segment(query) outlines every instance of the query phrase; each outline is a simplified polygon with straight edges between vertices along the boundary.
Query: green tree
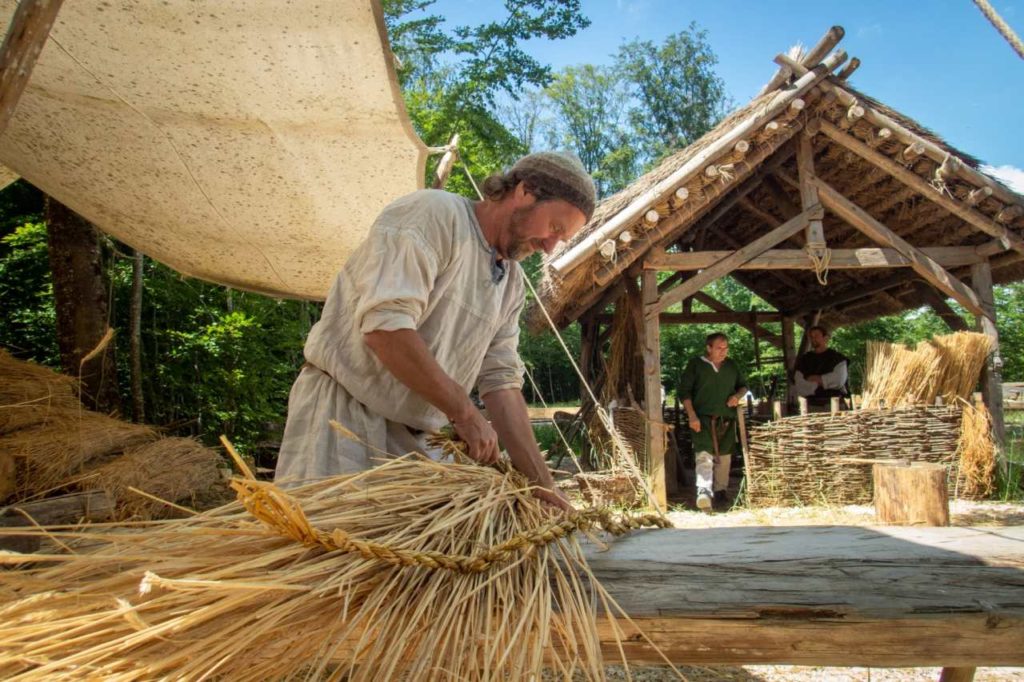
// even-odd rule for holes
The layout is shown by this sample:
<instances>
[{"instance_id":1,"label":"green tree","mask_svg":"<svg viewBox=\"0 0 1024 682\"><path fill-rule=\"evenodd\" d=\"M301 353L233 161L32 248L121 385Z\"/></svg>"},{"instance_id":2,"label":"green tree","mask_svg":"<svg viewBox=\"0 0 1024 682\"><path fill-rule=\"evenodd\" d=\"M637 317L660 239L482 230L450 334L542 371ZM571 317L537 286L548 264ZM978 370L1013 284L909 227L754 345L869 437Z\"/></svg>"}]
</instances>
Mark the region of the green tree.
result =
<instances>
[{"instance_id":1,"label":"green tree","mask_svg":"<svg viewBox=\"0 0 1024 682\"><path fill-rule=\"evenodd\" d=\"M668 36L659 46L652 41L633 40L620 47L614 62L632 91L630 114L635 142L644 155L644 161L651 162L692 143L710 129L723 116L727 106L724 81L715 73L717 58L707 41L707 33L692 22L687 30Z\"/></svg>"}]
</instances>

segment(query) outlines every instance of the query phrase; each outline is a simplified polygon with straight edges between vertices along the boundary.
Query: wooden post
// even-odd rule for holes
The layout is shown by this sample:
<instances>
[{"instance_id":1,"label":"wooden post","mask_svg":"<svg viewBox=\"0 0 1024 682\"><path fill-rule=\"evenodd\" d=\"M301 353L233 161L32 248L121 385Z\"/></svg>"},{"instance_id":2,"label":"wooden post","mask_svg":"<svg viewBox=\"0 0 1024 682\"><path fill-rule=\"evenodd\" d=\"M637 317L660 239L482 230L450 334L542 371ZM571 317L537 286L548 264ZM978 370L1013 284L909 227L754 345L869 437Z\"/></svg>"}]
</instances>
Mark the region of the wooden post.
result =
<instances>
[{"instance_id":1,"label":"wooden post","mask_svg":"<svg viewBox=\"0 0 1024 682\"><path fill-rule=\"evenodd\" d=\"M838 414L840 410L840 397L832 397L830 400L830 411L832 415Z\"/></svg>"},{"instance_id":2,"label":"wooden post","mask_svg":"<svg viewBox=\"0 0 1024 682\"><path fill-rule=\"evenodd\" d=\"M772 410L773 420L781 420L783 416L782 404L781 401L775 400L772 404Z\"/></svg>"},{"instance_id":3,"label":"wooden post","mask_svg":"<svg viewBox=\"0 0 1024 682\"><path fill-rule=\"evenodd\" d=\"M813 144L810 136L806 130L799 136L797 156L799 186L802 210L806 211L819 204L818 192L814 184ZM805 230L805 243L808 248L825 248L825 239L822 221L819 217L808 220Z\"/></svg>"},{"instance_id":4,"label":"wooden post","mask_svg":"<svg viewBox=\"0 0 1024 682\"><path fill-rule=\"evenodd\" d=\"M458 156L458 145L461 137L456 132L451 139L446 150L441 158L435 171L435 177L431 188L438 189L443 189L448 181L451 171Z\"/></svg>"},{"instance_id":5,"label":"wooden post","mask_svg":"<svg viewBox=\"0 0 1024 682\"><path fill-rule=\"evenodd\" d=\"M998 446L1001 465L1005 466L1005 428L1001 379L1002 360L1000 355L998 330L996 326L994 297L990 262L986 261L971 267L971 286L976 293L986 314L976 316L976 325L978 330L990 337L993 343L993 351L982 371L981 384L984 401L990 413L992 420L993 436Z\"/></svg>"},{"instance_id":6,"label":"wooden post","mask_svg":"<svg viewBox=\"0 0 1024 682\"><path fill-rule=\"evenodd\" d=\"M808 414L808 403L806 397L800 396L797 400L798 402L799 414L803 416Z\"/></svg>"},{"instance_id":7,"label":"wooden post","mask_svg":"<svg viewBox=\"0 0 1024 682\"><path fill-rule=\"evenodd\" d=\"M949 515L946 479L947 472L945 465L919 462L878 462L873 465L874 499L876 518L880 523L897 525L949 526Z\"/></svg>"},{"instance_id":8,"label":"wooden post","mask_svg":"<svg viewBox=\"0 0 1024 682\"><path fill-rule=\"evenodd\" d=\"M645 398L645 407L647 426L646 437L650 479L655 503L663 511L667 509L666 477L665 470L665 432L661 407L661 389L660 328L659 315L656 309L659 299L657 284L657 272L644 269L641 276L641 289L644 313L643 338L643 355Z\"/></svg>"},{"instance_id":9,"label":"wooden post","mask_svg":"<svg viewBox=\"0 0 1024 682\"><path fill-rule=\"evenodd\" d=\"M46 42L63 0L22 0L17 7L0 50L0 134L4 131L14 112L39 56Z\"/></svg>"},{"instance_id":10,"label":"wooden post","mask_svg":"<svg viewBox=\"0 0 1024 682\"><path fill-rule=\"evenodd\" d=\"M737 416L737 423L741 446L742 446L744 468L745 484L745 489L749 492L749 488L752 479L751 474L751 468L750 453L748 445L747 432L745 421L745 417L747 405L746 400L742 403L738 404L736 408Z\"/></svg>"}]
</instances>

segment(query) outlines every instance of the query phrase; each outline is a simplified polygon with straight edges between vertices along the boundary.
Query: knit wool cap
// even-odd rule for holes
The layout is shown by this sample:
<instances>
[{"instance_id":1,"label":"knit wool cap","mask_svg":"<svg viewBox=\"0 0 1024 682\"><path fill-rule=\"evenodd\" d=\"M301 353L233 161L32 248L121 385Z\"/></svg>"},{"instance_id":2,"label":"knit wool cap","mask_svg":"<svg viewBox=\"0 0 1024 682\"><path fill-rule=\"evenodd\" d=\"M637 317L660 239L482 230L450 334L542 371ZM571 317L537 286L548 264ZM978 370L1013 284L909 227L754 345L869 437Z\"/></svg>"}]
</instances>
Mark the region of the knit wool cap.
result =
<instances>
[{"instance_id":1,"label":"knit wool cap","mask_svg":"<svg viewBox=\"0 0 1024 682\"><path fill-rule=\"evenodd\" d=\"M564 200L581 210L589 223L593 213L596 200L596 190L592 179L578 158L571 154L558 152L538 152L523 157L512 167L512 171L539 191L558 199Z\"/></svg>"}]
</instances>

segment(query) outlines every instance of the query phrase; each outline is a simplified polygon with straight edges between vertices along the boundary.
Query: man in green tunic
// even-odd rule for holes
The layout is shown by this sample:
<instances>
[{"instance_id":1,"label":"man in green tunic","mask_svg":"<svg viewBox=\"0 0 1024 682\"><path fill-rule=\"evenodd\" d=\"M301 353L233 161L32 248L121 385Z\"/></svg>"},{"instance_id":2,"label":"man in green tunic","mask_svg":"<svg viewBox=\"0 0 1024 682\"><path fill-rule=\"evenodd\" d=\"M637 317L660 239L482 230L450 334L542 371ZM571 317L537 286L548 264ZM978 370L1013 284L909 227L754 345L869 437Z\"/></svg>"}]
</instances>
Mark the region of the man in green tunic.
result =
<instances>
[{"instance_id":1,"label":"man in green tunic","mask_svg":"<svg viewBox=\"0 0 1024 682\"><path fill-rule=\"evenodd\" d=\"M678 394L687 413L696 463L696 501L698 508L705 511L711 508L714 500L725 502L728 485L732 451L736 440L736 407L747 391L746 381L736 363L728 357L728 337L721 333L713 333L707 337L705 354L691 359L683 373Z\"/></svg>"}]
</instances>

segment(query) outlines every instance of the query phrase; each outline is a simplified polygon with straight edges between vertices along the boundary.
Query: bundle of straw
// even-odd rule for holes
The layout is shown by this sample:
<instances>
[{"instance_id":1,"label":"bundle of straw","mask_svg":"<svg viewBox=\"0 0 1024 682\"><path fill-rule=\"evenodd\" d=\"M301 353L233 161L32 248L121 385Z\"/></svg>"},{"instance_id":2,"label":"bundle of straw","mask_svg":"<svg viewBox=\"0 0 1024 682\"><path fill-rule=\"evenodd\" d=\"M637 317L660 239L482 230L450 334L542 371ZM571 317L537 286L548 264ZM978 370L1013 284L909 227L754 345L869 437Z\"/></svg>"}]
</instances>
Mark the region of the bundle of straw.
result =
<instances>
[{"instance_id":1,"label":"bundle of straw","mask_svg":"<svg viewBox=\"0 0 1024 682\"><path fill-rule=\"evenodd\" d=\"M950 403L957 399L968 400L976 385L987 357L992 351L992 342L989 336L973 332L957 332L920 342L912 349L904 345L869 341L867 349L867 364L864 388L863 406L867 408L885 405L890 407L909 404L932 404L938 396Z\"/></svg>"},{"instance_id":2,"label":"bundle of straw","mask_svg":"<svg viewBox=\"0 0 1024 682\"><path fill-rule=\"evenodd\" d=\"M75 379L58 373L46 367L14 358L6 351L0 348L0 406L14 406L32 403L50 405L56 407L82 407L78 397L78 383Z\"/></svg>"},{"instance_id":3,"label":"bundle of straw","mask_svg":"<svg viewBox=\"0 0 1024 682\"><path fill-rule=\"evenodd\" d=\"M43 556L0 556L1 563L22 565L6 572L0 600L0 676L16 680L50 680L62 677L132 680L157 678L255 680L288 678L370 680L406 679L491 680L537 679L545 666L564 679L602 679L604 672L593 601L612 614L614 606L590 574L572 531L609 519L594 514L555 518L532 497L522 478L474 465L442 464L408 455L361 474L328 479L286 493L269 483L235 479L241 502L186 519L153 523L141 531L88 528L47 533L57 543L75 543L74 551Z\"/></svg>"},{"instance_id":4,"label":"bundle of straw","mask_svg":"<svg viewBox=\"0 0 1024 682\"><path fill-rule=\"evenodd\" d=\"M129 448L121 455L103 463L64 483L60 486L85 490L102 489L114 503L114 518L122 520L166 518L180 513L180 509L166 502L186 502L194 505L196 495L209 491L214 486L224 484L218 469L221 458L217 452L190 438L170 437Z\"/></svg>"},{"instance_id":5,"label":"bundle of straw","mask_svg":"<svg viewBox=\"0 0 1024 682\"><path fill-rule=\"evenodd\" d=\"M992 437L990 414L983 403L972 404L964 403L959 440L957 446L957 458L958 468L956 484L958 496L976 499L988 497L994 490L996 463L996 445Z\"/></svg>"},{"instance_id":6,"label":"bundle of straw","mask_svg":"<svg viewBox=\"0 0 1024 682\"><path fill-rule=\"evenodd\" d=\"M60 410L49 414L45 422L0 437L0 458L13 458L18 464L18 497L46 492L61 485L66 479L81 474L86 464L104 456L119 452L125 448L155 440L158 434L149 427L124 422L95 412L68 410Z\"/></svg>"}]
</instances>

